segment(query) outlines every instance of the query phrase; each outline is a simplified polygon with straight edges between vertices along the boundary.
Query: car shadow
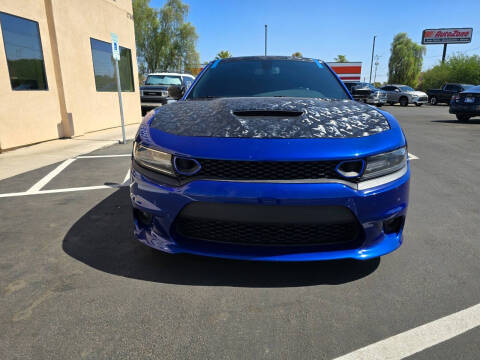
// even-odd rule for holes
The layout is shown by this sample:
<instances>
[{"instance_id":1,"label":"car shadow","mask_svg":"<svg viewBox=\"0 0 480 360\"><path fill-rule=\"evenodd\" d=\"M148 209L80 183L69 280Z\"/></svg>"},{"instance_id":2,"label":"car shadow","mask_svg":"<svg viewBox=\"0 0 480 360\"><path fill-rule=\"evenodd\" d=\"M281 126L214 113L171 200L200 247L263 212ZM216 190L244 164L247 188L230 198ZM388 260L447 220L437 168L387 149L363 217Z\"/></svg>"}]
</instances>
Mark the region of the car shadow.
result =
<instances>
[{"instance_id":1,"label":"car shadow","mask_svg":"<svg viewBox=\"0 0 480 360\"><path fill-rule=\"evenodd\" d=\"M342 284L362 278L372 273L379 265L380 259L365 261L348 260L315 262L266 262L242 261L212 258L181 254L173 255L163 253L145 246L133 238L133 222L128 188L121 188L88 211L70 228L63 241L63 250L72 257L94 268L114 275L162 283L189 285L255 287L292 287L325 284Z\"/></svg>"},{"instance_id":2,"label":"car shadow","mask_svg":"<svg viewBox=\"0 0 480 360\"><path fill-rule=\"evenodd\" d=\"M480 124L480 118L473 118L475 119L470 119L467 121L449 120L433 120L430 122L437 123L443 123L462 124Z\"/></svg>"}]
</instances>

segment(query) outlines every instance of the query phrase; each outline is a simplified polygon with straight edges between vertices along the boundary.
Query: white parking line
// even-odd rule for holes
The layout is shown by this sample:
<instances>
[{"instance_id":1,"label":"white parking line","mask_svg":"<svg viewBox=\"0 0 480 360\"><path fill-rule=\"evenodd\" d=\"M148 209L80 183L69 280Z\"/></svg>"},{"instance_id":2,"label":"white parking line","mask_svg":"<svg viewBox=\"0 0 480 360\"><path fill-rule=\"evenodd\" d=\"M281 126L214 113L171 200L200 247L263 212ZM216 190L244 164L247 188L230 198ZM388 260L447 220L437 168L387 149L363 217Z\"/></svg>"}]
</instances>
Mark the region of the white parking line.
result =
<instances>
[{"instance_id":1,"label":"white parking line","mask_svg":"<svg viewBox=\"0 0 480 360\"><path fill-rule=\"evenodd\" d=\"M76 159L87 159L102 158L106 158L125 157L129 157L132 155L130 154L116 154L114 155L87 155L77 156Z\"/></svg>"},{"instance_id":2,"label":"white parking line","mask_svg":"<svg viewBox=\"0 0 480 360\"><path fill-rule=\"evenodd\" d=\"M67 159L45 176L32 186L31 188L27 190L27 193L34 193L39 191L40 190L49 182L75 160L76 159Z\"/></svg>"},{"instance_id":3,"label":"white parking line","mask_svg":"<svg viewBox=\"0 0 480 360\"><path fill-rule=\"evenodd\" d=\"M450 339L463 333L480 326L480 303L471 307L447 316L396 335L337 358L334 360L382 360L386 359L393 360L402 359L428 348Z\"/></svg>"},{"instance_id":4,"label":"white parking line","mask_svg":"<svg viewBox=\"0 0 480 360\"><path fill-rule=\"evenodd\" d=\"M408 158L411 160L415 160L420 158L410 153L408 153Z\"/></svg>"},{"instance_id":5,"label":"white parking line","mask_svg":"<svg viewBox=\"0 0 480 360\"><path fill-rule=\"evenodd\" d=\"M130 176L131 170L130 167L127 171L127 172L123 181L122 185L129 185L130 181Z\"/></svg>"},{"instance_id":6,"label":"white parking line","mask_svg":"<svg viewBox=\"0 0 480 360\"><path fill-rule=\"evenodd\" d=\"M84 191L102 189L108 189L125 187L130 184L112 184L110 185L105 185L91 186L83 187L69 188L55 189L43 190L31 192L25 191L27 192L8 193L0 194L0 198L15 197L25 196L32 195L37 195L57 193Z\"/></svg>"}]
</instances>

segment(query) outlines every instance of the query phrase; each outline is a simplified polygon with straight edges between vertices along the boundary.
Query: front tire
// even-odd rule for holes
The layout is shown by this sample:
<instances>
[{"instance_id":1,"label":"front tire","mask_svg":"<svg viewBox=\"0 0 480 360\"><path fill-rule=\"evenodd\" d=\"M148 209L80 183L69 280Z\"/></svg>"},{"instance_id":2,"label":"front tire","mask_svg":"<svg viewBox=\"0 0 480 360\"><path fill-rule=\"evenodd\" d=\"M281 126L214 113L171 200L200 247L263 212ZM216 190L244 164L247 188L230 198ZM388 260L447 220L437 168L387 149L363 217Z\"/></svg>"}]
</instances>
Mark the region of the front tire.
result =
<instances>
[{"instance_id":1,"label":"front tire","mask_svg":"<svg viewBox=\"0 0 480 360\"><path fill-rule=\"evenodd\" d=\"M430 99L430 104L432 105L436 105L438 104L438 100L436 96L432 96Z\"/></svg>"},{"instance_id":2,"label":"front tire","mask_svg":"<svg viewBox=\"0 0 480 360\"><path fill-rule=\"evenodd\" d=\"M471 117L471 116L464 114L456 114L456 116L457 120L461 122L465 122L469 120Z\"/></svg>"},{"instance_id":3,"label":"front tire","mask_svg":"<svg viewBox=\"0 0 480 360\"><path fill-rule=\"evenodd\" d=\"M405 107L408 106L408 98L404 97L401 97L399 100L401 106Z\"/></svg>"}]
</instances>

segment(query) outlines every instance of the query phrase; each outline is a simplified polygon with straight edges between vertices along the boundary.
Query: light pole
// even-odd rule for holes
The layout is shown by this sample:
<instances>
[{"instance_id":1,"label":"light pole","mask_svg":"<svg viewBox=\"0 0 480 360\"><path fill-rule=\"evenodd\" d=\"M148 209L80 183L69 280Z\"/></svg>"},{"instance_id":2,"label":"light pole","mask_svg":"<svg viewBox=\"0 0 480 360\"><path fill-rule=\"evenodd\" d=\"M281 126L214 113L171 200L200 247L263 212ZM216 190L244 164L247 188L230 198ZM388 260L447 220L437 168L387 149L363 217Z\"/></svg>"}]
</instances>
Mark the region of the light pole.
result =
<instances>
[{"instance_id":1,"label":"light pole","mask_svg":"<svg viewBox=\"0 0 480 360\"><path fill-rule=\"evenodd\" d=\"M370 70L369 83L371 83L372 71L373 66L374 52L375 48L375 44L376 34L373 38L372 54L371 59L371 65Z\"/></svg>"},{"instance_id":2,"label":"light pole","mask_svg":"<svg viewBox=\"0 0 480 360\"><path fill-rule=\"evenodd\" d=\"M376 82L376 78L377 70L379 63L379 56L377 56L379 55L375 56L375 70L374 79L374 83Z\"/></svg>"},{"instance_id":3,"label":"light pole","mask_svg":"<svg viewBox=\"0 0 480 360\"><path fill-rule=\"evenodd\" d=\"M267 56L267 26L265 23L265 56Z\"/></svg>"}]
</instances>

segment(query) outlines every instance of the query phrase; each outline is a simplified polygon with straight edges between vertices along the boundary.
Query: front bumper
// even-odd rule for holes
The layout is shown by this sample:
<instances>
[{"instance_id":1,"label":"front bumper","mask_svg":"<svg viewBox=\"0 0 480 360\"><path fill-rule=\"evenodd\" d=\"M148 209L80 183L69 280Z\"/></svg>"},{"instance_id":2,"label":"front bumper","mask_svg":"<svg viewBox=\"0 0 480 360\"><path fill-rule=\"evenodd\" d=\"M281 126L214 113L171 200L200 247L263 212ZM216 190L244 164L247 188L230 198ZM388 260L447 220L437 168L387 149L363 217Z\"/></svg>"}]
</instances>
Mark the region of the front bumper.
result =
<instances>
[{"instance_id":1,"label":"front bumper","mask_svg":"<svg viewBox=\"0 0 480 360\"><path fill-rule=\"evenodd\" d=\"M415 97L413 98L412 98L410 102L416 104L427 104L428 102L428 97Z\"/></svg>"},{"instance_id":2,"label":"front bumper","mask_svg":"<svg viewBox=\"0 0 480 360\"><path fill-rule=\"evenodd\" d=\"M384 233L384 221L406 216L408 202L410 170L408 166L403 176L386 184L362 190L354 189L348 185L337 183L269 183L214 181L198 180L176 188L160 184L148 178L132 166L130 191L132 204L134 209L134 233L137 239L149 246L168 253L188 253L209 256L248 260L281 261L306 261L350 258L364 260L384 255L397 249L402 244L403 223L397 232ZM249 204L290 206L294 205L341 206L349 209L355 216L361 228L361 233L352 247L326 245L292 246L270 246L222 244L215 242L190 240L180 238L171 230L177 215L191 202L204 202L236 204ZM148 214L148 221L140 218L138 214Z\"/></svg>"}]
</instances>

